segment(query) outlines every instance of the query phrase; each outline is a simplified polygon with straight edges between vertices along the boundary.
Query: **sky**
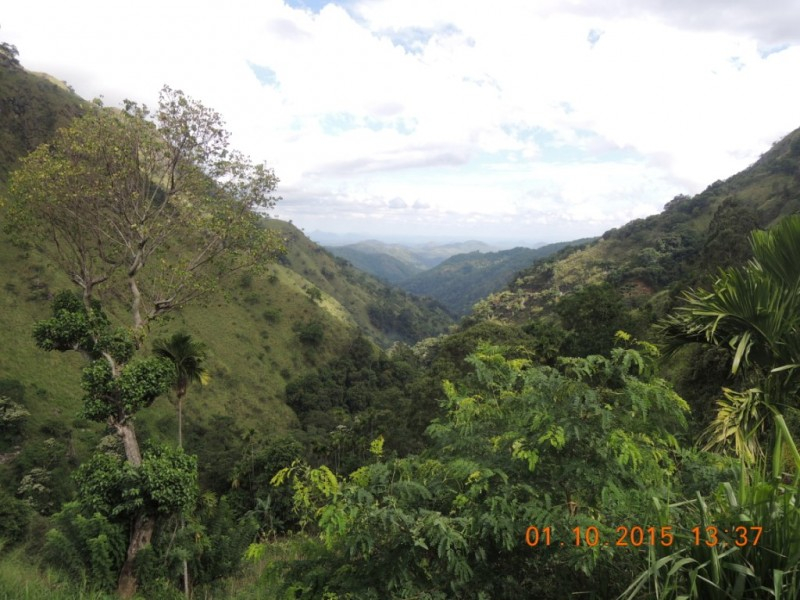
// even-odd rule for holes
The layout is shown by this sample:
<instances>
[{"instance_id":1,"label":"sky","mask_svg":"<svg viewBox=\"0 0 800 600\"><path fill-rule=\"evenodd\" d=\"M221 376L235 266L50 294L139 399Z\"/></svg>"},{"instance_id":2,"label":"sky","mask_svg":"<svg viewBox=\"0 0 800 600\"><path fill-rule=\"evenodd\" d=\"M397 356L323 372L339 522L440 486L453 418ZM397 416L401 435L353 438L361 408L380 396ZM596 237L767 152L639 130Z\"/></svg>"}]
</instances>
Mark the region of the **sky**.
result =
<instances>
[{"instance_id":1,"label":"sky","mask_svg":"<svg viewBox=\"0 0 800 600\"><path fill-rule=\"evenodd\" d=\"M280 180L274 216L291 221L314 239L325 232L381 239L479 239L502 246L571 240L596 234L657 212L677 194L695 194L749 166L774 143L800 125L800 4L799 0L231 0L225 3L139 0L134 3L87 0L9 2L0 18L0 40L17 46L22 66L63 79L86 99L101 97L112 107L128 98L154 106L165 83L217 110L224 117L236 148L273 168Z\"/></svg>"}]
</instances>

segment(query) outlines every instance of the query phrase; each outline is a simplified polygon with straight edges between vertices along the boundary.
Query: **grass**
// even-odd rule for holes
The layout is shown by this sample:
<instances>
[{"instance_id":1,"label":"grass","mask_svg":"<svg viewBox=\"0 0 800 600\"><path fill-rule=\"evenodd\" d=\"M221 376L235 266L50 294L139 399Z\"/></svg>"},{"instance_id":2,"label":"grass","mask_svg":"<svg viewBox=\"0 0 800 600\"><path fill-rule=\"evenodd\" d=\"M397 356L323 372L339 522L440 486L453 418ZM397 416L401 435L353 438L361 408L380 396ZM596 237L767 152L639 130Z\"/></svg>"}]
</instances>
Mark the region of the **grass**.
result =
<instances>
[{"instance_id":1,"label":"grass","mask_svg":"<svg viewBox=\"0 0 800 600\"><path fill-rule=\"evenodd\" d=\"M303 540L301 533L270 541L263 545L264 553L256 560L251 560L247 562L243 570L237 576L228 578L220 582L211 589L195 589L195 597L207 600L279 600L285 596L279 595L284 582L280 565L302 558Z\"/></svg>"},{"instance_id":2,"label":"grass","mask_svg":"<svg viewBox=\"0 0 800 600\"><path fill-rule=\"evenodd\" d=\"M193 590L193 598L205 600L280 600L280 589L284 583L279 565L302 558L303 537L296 535L274 540L264 544L264 554L255 561L247 561L241 573L225 579L212 586L198 587ZM4 552L0 543L0 600L117 600L117 596L92 589L87 583L75 583L63 574L35 563L19 548Z\"/></svg>"},{"instance_id":3,"label":"grass","mask_svg":"<svg viewBox=\"0 0 800 600\"><path fill-rule=\"evenodd\" d=\"M89 586L76 584L58 572L48 569L44 569L35 564L18 548L0 556L0 600L113 600L114 596L92 590Z\"/></svg>"}]
</instances>

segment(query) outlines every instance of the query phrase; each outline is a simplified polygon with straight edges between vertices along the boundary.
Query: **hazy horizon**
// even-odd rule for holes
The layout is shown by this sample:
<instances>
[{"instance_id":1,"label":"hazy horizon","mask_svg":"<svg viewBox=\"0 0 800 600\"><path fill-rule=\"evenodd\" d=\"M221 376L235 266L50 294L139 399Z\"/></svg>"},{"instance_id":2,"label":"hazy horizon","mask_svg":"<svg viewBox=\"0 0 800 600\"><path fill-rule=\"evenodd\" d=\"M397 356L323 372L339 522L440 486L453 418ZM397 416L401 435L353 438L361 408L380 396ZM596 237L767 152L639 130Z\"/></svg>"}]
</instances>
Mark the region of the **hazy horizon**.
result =
<instances>
[{"instance_id":1,"label":"hazy horizon","mask_svg":"<svg viewBox=\"0 0 800 600\"><path fill-rule=\"evenodd\" d=\"M518 247L536 248L553 243L564 242L574 240L557 240L553 242L530 239L505 238L501 237L492 238L449 236L432 236L408 234L383 235L366 232L356 232L338 233L316 230L310 232L304 230L305 235L318 244L331 247L351 245L360 242L377 241L388 245L395 244L413 247L429 245L445 245L478 242L485 244L493 250L503 250Z\"/></svg>"}]
</instances>

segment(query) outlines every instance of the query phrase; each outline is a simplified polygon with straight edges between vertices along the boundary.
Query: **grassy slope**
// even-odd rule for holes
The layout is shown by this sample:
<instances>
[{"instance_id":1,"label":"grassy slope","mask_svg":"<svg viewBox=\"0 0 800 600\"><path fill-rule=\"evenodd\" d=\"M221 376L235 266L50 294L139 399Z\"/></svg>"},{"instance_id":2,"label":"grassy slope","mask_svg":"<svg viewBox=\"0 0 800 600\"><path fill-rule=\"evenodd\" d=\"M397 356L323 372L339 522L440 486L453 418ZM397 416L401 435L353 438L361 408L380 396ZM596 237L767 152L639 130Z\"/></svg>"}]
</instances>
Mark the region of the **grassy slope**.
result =
<instances>
[{"instance_id":1,"label":"grassy slope","mask_svg":"<svg viewBox=\"0 0 800 600\"><path fill-rule=\"evenodd\" d=\"M153 327L149 337L159 337L177 329L186 329L208 346L212 382L206 389L193 389L189 398L188 418L201 416L204 421L214 414L233 415L243 427L257 427L261 430L283 431L293 423L294 416L281 400L285 382L332 358L353 334L354 325L332 299L318 304L312 301L302 289L305 280L288 270L276 268L276 277L263 276L236 282L227 292L214 295L203 305L192 306ZM79 427L87 427L75 417L80 407L79 370L85 363L74 353L45 353L35 348L31 335L33 322L49 315L49 297L53 292L71 285L40 253L20 251L0 236L0 276L4 286L0 299L0 330L7 341L0 350L0 378L20 381L25 387L25 403L32 414L29 424L34 432L51 420L65 420ZM174 431L174 411L166 400L158 400L146 413L145 420L165 434ZM320 346L311 351L299 341L292 326L316 320L324 324L325 336Z\"/></svg>"},{"instance_id":2,"label":"grassy slope","mask_svg":"<svg viewBox=\"0 0 800 600\"><path fill-rule=\"evenodd\" d=\"M259 275L235 280L201 305L191 306L152 327L151 339L184 328L208 346L212 382L205 388L191 389L186 410L187 427L196 422L207 424L215 414L233 417L242 429L254 428L262 433L281 432L295 424L295 416L282 400L285 383L338 356L359 328L378 343L387 344L403 336L398 331L380 330L370 322L369 306L382 305L389 311L407 312L419 320L419 334L430 335L440 332L451 323L442 309L391 289L333 257L290 224L272 220L271 226L279 228L287 240L288 256ZM69 426L70 447L78 460L97 442L102 427L77 418L82 398L79 382L83 359L73 353L51 355L35 348L31 336L34 321L49 316L49 300L54 292L72 286L43 253L14 246L0 226L0 329L3 343L0 347L0 381L20 382L24 387L24 403L31 413L26 429L26 444L41 444L52 422ZM18 156L46 140L60 126L79 113L83 101L44 77L26 72L15 64L0 64L0 131L3 153L0 157L0 206L6 175ZM175 410L167 399L159 399L141 415L140 431L159 437L174 437L176 429ZM311 348L298 339L295 326L318 321L325 331L321 344ZM0 481L9 478L14 462L6 460L10 455L0 460ZM321 289L321 297L314 301L307 292L313 288ZM16 450L0 447L0 453Z\"/></svg>"},{"instance_id":3,"label":"grassy slope","mask_svg":"<svg viewBox=\"0 0 800 600\"><path fill-rule=\"evenodd\" d=\"M191 389L186 419L207 422L214 414L233 416L242 428L256 428L262 432L281 432L292 426L295 416L282 400L286 381L303 375L337 356L359 327L378 340L389 343L393 336L370 325L367 307L390 296L402 307L415 310L425 319L425 306L338 262L287 223L273 222L287 236L289 251L284 264L271 265L264 274L239 278L222 291L152 327L151 339L184 328L208 346L212 381L208 387ZM0 233L0 280L4 281L0 301L0 328L6 341L0 349L0 379L19 380L25 387L25 403L30 412L29 430L38 432L50 421L65 421L74 426L79 450L96 440L97 428L76 418L81 404L80 373L84 361L73 353L44 353L34 346L31 335L34 321L48 316L50 296L57 290L71 287L68 281L40 252L20 250ZM167 400L160 399L142 415L146 429L171 437L176 428L174 410ZM325 332L320 346L310 347L300 342L294 329L295 325L320 322ZM306 291L317 286L322 292L321 300L314 301ZM432 319L444 327L449 323L443 314Z\"/></svg>"}]
</instances>

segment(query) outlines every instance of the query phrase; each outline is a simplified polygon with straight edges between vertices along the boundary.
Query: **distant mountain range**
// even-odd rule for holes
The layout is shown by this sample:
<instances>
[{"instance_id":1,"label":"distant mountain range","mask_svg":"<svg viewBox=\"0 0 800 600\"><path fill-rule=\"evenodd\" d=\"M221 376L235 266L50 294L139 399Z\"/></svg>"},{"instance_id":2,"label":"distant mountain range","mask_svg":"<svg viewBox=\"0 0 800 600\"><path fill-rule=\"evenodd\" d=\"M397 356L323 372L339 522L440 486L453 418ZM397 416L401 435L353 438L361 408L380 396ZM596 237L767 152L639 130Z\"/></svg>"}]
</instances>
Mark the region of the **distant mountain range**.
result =
<instances>
[{"instance_id":1,"label":"distant mountain range","mask_svg":"<svg viewBox=\"0 0 800 600\"><path fill-rule=\"evenodd\" d=\"M460 254L474 252L491 252L499 249L480 241L470 241L438 244L433 242L422 244L413 244L387 243L376 240L367 240L342 246L325 246L330 252L347 260L353 265L390 283L396 283L436 266L450 257Z\"/></svg>"},{"instance_id":2,"label":"distant mountain range","mask_svg":"<svg viewBox=\"0 0 800 600\"><path fill-rule=\"evenodd\" d=\"M535 249L519 247L503 251L479 241L442 244L431 243L413 246L369 240L343 246L331 246L327 248L331 253L350 262L353 266L414 294L431 297L439 301L455 316L464 316L469 312L473 304L486 296L503 288L511 282L515 274L538 260L545 258L569 245L584 244L591 239L545 245Z\"/></svg>"},{"instance_id":3,"label":"distant mountain range","mask_svg":"<svg viewBox=\"0 0 800 600\"><path fill-rule=\"evenodd\" d=\"M517 273L544 259L568 246L579 246L593 240L588 238L580 240L550 244L537 249L521 248L491 252L482 252L476 251L452 256L429 270L424 271L398 283L400 287L414 294L432 297L441 303L456 316L466 316L471 310L473 305L487 296L502 289L513 281Z\"/></svg>"}]
</instances>

